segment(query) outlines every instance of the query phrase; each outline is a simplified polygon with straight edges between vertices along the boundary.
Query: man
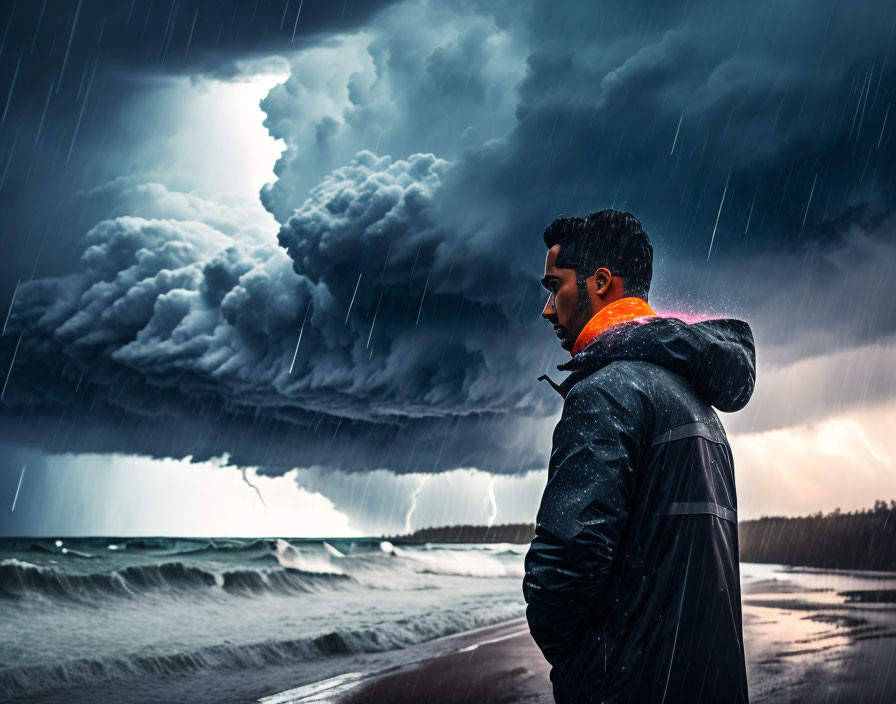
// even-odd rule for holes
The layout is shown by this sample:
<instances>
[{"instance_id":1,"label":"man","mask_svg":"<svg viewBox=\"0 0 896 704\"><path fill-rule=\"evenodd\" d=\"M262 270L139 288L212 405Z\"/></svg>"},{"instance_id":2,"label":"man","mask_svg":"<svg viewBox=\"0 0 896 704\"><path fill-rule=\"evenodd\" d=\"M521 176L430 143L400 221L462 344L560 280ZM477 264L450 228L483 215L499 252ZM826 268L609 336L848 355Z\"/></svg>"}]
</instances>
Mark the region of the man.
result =
<instances>
[{"instance_id":1,"label":"man","mask_svg":"<svg viewBox=\"0 0 896 704\"><path fill-rule=\"evenodd\" d=\"M543 283L551 293L542 314L573 358L557 367L572 373L559 385L543 376L565 399L562 415L554 431L547 483L537 517L535 536L525 560L523 588L531 634L550 664L555 699L559 702L748 702L743 645L733 460L725 432L712 406L727 413L743 408L752 394L755 376L755 352L751 330L743 320L718 319L689 324L679 319L658 317L646 302L652 276L652 246L639 221L630 214L606 209L582 218L558 218L543 233L548 248Z\"/></svg>"}]
</instances>

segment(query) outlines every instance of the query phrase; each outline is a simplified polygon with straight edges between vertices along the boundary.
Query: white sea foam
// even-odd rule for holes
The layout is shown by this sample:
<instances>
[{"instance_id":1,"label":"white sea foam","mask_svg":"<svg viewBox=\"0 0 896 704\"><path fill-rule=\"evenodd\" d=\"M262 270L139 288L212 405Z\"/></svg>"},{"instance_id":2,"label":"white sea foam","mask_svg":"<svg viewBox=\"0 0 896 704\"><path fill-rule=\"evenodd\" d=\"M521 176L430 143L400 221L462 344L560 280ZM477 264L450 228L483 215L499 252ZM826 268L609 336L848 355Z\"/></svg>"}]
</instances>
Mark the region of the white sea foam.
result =
<instances>
[{"instance_id":1,"label":"white sea foam","mask_svg":"<svg viewBox=\"0 0 896 704\"><path fill-rule=\"evenodd\" d=\"M497 543L473 545L469 549L493 553L501 553L521 555L529 551L529 544Z\"/></svg>"},{"instance_id":2,"label":"white sea foam","mask_svg":"<svg viewBox=\"0 0 896 704\"><path fill-rule=\"evenodd\" d=\"M345 557L344 553L343 553L329 543L324 540L323 546L330 556L338 558Z\"/></svg>"},{"instance_id":3,"label":"white sea foam","mask_svg":"<svg viewBox=\"0 0 896 704\"><path fill-rule=\"evenodd\" d=\"M396 555L415 564L417 570L434 574L466 576L487 578L504 577L523 577L522 565L517 565L515 561L504 561L492 555L470 550L435 549L418 551L395 547L394 551Z\"/></svg>"},{"instance_id":4,"label":"white sea foam","mask_svg":"<svg viewBox=\"0 0 896 704\"><path fill-rule=\"evenodd\" d=\"M346 574L343 569L331 563L327 556L323 555L301 552L285 540L276 539L276 555L281 566L299 570L310 573L327 574Z\"/></svg>"}]
</instances>

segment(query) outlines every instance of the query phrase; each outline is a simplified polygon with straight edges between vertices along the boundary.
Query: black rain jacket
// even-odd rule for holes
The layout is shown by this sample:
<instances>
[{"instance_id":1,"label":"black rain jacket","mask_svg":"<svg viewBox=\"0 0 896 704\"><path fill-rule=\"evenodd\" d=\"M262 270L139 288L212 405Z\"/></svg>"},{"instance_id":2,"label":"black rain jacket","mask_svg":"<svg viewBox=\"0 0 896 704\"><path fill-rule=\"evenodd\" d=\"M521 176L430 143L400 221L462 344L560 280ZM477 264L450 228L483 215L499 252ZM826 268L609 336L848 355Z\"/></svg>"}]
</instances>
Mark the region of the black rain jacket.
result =
<instances>
[{"instance_id":1,"label":"black rain jacket","mask_svg":"<svg viewBox=\"0 0 896 704\"><path fill-rule=\"evenodd\" d=\"M742 625L734 465L725 431L712 406L726 413L742 409L752 395L755 378L755 349L749 324L736 319L718 319L689 324L677 319L660 317L614 324L559 369L572 371L560 386L543 376L565 399L562 415L554 431L547 482L536 521L535 537L526 556L523 589L531 634L549 663L556 702L665 702L719 702L737 704L748 701Z\"/></svg>"}]
</instances>

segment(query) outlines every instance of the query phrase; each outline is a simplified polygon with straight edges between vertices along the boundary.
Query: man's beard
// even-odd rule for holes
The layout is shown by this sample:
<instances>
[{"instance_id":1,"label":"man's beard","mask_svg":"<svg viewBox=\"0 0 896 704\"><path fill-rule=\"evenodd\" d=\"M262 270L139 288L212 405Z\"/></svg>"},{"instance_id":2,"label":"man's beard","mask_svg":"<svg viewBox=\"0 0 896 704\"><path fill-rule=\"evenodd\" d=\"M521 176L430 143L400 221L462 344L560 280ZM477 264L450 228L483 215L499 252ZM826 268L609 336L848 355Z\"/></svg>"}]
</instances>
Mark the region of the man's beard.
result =
<instances>
[{"instance_id":1,"label":"man's beard","mask_svg":"<svg viewBox=\"0 0 896 704\"><path fill-rule=\"evenodd\" d=\"M567 329L561 325L560 325L553 329L555 333L560 341L560 346L568 352L571 352L576 342L569 333Z\"/></svg>"},{"instance_id":2,"label":"man's beard","mask_svg":"<svg viewBox=\"0 0 896 704\"><path fill-rule=\"evenodd\" d=\"M581 331L590 319L590 300L587 293L586 280L582 279L577 279L578 298L577 305L573 319L579 331L573 336L566 327L560 326L557 332L562 348L571 352Z\"/></svg>"}]
</instances>

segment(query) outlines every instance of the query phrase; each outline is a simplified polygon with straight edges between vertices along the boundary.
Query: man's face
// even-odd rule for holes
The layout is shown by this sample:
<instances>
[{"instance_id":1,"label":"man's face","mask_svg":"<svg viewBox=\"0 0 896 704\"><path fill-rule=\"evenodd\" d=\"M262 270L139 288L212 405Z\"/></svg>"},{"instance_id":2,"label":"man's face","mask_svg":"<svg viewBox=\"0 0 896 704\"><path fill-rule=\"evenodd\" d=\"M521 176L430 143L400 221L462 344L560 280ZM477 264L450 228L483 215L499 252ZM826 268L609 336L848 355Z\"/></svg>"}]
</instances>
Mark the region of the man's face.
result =
<instances>
[{"instance_id":1,"label":"man's face","mask_svg":"<svg viewBox=\"0 0 896 704\"><path fill-rule=\"evenodd\" d=\"M567 351L571 351L579 334L592 315L591 307L585 287L577 285L575 270L571 268L558 268L555 263L561 246L557 243L547 251L544 277L541 282L551 293L542 313L542 317L551 322L563 348Z\"/></svg>"}]
</instances>

